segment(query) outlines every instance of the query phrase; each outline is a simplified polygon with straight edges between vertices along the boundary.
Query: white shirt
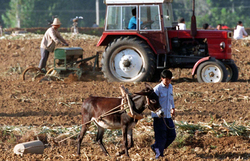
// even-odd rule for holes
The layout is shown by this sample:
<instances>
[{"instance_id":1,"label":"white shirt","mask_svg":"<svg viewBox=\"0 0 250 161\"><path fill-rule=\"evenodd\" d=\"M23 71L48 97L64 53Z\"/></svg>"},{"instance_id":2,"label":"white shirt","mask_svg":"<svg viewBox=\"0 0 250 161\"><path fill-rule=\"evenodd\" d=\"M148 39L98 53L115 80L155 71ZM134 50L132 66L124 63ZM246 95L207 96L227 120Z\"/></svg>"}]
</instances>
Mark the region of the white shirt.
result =
<instances>
[{"instance_id":1,"label":"white shirt","mask_svg":"<svg viewBox=\"0 0 250 161\"><path fill-rule=\"evenodd\" d=\"M178 27L179 25L179 30L186 30L186 26L185 23L178 23L178 26L176 28L178 31Z\"/></svg>"},{"instance_id":2,"label":"white shirt","mask_svg":"<svg viewBox=\"0 0 250 161\"><path fill-rule=\"evenodd\" d=\"M242 39L243 37L243 35L248 36L248 35L243 26L237 25L236 29L234 31L234 39L239 40L237 39Z\"/></svg>"},{"instance_id":3,"label":"white shirt","mask_svg":"<svg viewBox=\"0 0 250 161\"><path fill-rule=\"evenodd\" d=\"M66 42L57 30L56 30L52 27L50 27L45 33L41 42L40 48L46 49L47 50L51 52L53 52L57 43L58 45L60 42L60 41L64 43L66 43Z\"/></svg>"},{"instance_id":4,"label":"white shirt","mask_svg":"<svg viewBox=\"0 0 250 161\"><path fill-rule=\"evenodd\" d=\"M162 81L161 83L154 87L154 92L158 95L159 99L159 102L162 108L161 110L163 110L164 114L164 118L171 118L171 109L174 108L175 108L174 101L173 92L173 88L171 84L169 84L169 87L166 87L163 83ZM158 117L156 113L152 112L151 115L153 117Z\"/></svg>"}]
</instances>

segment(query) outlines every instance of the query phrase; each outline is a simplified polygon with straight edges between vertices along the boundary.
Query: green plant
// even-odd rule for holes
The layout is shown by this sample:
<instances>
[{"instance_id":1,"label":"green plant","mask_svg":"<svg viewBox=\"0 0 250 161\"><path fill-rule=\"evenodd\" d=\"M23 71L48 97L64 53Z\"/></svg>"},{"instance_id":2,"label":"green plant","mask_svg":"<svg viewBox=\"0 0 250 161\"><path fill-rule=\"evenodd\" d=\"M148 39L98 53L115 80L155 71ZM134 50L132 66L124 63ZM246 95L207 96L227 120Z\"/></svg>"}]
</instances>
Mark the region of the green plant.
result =
<instances>
[{"instance_id":1,"label":"green plant","mask_svg":"<svg viewBox=\"0 0 250 161\"><path fill-rule=\"evenodd\" d=\"M217 147L218 146L210 145L211 150L212 149L216 149Z\"/></svg>"},{"instance_id":2,"label":"green plant","mask_svg":"<svg viewBox=\"0 0 250 161\"><path fill-rule=\"evenodd\" d=\"M42 34L42 31L41 30L37 30L36 33L38 34Z\"/></svg>"},{"instance_id":3,"label":"green plant","mask_svg":"<svg viewBox=\"0 0 250 161\"><path fill-rule=\"evenodd\" d=\"M173 144L169 146L171 146L179 148L183 148L184 147L186 143L186 139L189 138L190 134L187 134L182 132L178 132L176 138L173 143Z\"/></svg>"},{"instance_id":4,"label":"green plant","mask_svg":"<svg viewBox=\"0 0 250 161\"><path fill-rule=\"evenodd\" d=\"M9 67L8 71L6 72L9 73L14 73L21 74L22 72L22 66L21 68L18 62L17 65L12 67Z\"/></svg>"},{"instance_id":5,"label":"green plant","mask_svg":"<svg viewBox=\"0 0 250 161\"><path fill-rule=\"evenodd\" d=\"M10 133L9 139L6 141L10 144L16 144L16 140L17 140L16 136L12 133Z\"/></svg>"}]
</instances>

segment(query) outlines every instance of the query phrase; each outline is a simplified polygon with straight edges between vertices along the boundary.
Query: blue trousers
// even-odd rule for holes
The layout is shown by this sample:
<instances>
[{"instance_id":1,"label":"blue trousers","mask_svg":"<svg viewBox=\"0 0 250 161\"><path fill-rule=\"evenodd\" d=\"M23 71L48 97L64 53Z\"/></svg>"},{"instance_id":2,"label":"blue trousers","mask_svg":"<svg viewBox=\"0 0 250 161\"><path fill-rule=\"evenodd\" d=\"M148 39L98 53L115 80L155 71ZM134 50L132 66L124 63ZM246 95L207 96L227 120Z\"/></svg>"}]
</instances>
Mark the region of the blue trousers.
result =
<instances>
[{"instance_id":1,"label":"blue trousers","mask_svg":"<svg viewBox=\"0 0 250 161\"><path fill-rule=\"evenodd\" d=\"M164 152L164 148L165 149L175 140L176 136L175 126L173 122L172 118L161 118L156 117L152 118L154 119L153 125L155 134L155 144L154 142L153 146L156 150L158 147L160 154L155 154L158 155L163 156ZM165 119L165 123L164 121ZM166 125L167 123L167 127Z\"/></svg>"},{"instance_id":2,"label":"blue trousers","mask_svg":"<svg viewBox=\"0 0 250 161\"><path fill-rule=\"evenodd\" d=\"M45 49L41 48L40 49L41 53L41 57L40 62L38 67L41 69L44 68L45 69L46 68L46 64L49 56L49 51Z\"/></svg>"}]
</instances>

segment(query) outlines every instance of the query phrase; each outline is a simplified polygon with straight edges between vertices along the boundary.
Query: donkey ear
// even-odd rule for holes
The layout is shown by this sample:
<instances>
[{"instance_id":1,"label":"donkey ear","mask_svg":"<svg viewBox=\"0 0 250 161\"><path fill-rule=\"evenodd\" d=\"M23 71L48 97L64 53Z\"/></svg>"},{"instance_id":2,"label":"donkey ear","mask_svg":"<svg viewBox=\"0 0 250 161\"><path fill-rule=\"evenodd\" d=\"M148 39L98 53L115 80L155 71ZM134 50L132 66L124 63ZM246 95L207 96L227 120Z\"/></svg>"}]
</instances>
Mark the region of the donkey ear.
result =
<instances>
[{"instance_id":1,"label":"donkey ear","mask_svg":"<svg viewBox=\"0 0 250 161\"><path fill-rule=\"evenodd\" d=\"M153 90L153 88L147 83L145 83L145 87L146 87L148 91Z\"/></svg>"},{"instance_id":2,"label":"donkey ear","mask_svg":"<svg viewBox=\"0 0 250 161\"><path fill-rule=\"evenodd\" d=\"M134 94L142 95L146 95L148 93L143 90L139 92L135 92Z\"/></svg>"},{"instance_id":3,"label":"donkey ear","mask_svg":"<svg viewBox=\"0 0 250 161\"><path fill-rule=\"evenodd\" d=\"M151 92L150 91L154 90L153 89L149 84L145 83L145 87L147 87L139 92L135 92L135 94L142 95L147 95Z\"/></svg>"}]
</instances>

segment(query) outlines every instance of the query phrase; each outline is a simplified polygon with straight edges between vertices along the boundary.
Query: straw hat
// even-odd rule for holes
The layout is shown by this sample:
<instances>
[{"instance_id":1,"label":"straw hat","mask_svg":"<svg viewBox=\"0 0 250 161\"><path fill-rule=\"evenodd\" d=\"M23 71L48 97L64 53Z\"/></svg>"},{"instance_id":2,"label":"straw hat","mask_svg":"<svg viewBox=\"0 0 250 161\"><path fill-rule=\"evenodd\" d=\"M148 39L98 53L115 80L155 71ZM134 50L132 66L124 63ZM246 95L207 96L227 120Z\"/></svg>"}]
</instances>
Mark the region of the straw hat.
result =
<instances>
[{"instance_id":1,"label":"straw hat","mask_svg":"<svg viewBox=\"0 0 250 161\"><path fill-rule=\"evenodd\" d=\"M61 23L59 19L58 18L54 18L54 20L52 24L50 25L61 25Z\"/></svg>"}]
</instances>

